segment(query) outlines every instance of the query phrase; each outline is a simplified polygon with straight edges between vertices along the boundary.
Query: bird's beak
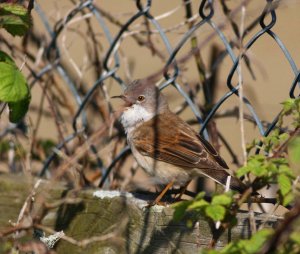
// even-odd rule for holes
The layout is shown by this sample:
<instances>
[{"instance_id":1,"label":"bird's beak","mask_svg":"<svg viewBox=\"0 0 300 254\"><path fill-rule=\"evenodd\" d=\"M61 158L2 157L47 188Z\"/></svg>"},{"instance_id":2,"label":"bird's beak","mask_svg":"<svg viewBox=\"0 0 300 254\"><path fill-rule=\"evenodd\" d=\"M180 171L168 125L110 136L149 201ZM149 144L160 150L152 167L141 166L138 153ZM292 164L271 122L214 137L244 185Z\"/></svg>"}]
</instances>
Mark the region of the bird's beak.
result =
<instances>
[{"instance_id":1,"label":"bird's beak","mask_svg":"<svg viewBox=\"0 0 300 254\"><path fill-rule=\"evenodd\" d=\"M113 96L111 97L112 99L117 98L122 99L125 103L125 105L123 106L128 107L132 106L132 102L130 102L126 96L122 95L116 95L118 96Z\"/></svg>"},{"instance_id":2,"label":"bird's beak","mask_svg":"<svg viewBox=\"0 0 300 254\"><path fill-rule=\"evenodd\" d=\"M125 100L125 96L123 95L116 95L118 96L113 96L110 98L119 98Z\"/></svg>"}]
</instances>

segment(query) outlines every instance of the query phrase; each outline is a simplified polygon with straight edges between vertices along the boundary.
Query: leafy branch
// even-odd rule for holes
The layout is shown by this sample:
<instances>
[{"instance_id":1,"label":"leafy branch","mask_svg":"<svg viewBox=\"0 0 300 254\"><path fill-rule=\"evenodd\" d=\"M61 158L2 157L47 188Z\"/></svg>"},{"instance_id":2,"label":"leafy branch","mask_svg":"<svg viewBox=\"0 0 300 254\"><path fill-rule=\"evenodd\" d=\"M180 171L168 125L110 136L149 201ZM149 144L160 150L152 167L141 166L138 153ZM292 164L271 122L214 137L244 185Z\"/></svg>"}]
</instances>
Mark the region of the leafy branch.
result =
<instances>
[{"instance_id":1,"label":"leafy branch","mask_svg":"<svg viewBox=\"0 0 300 254\"><path fill-rule=\"evenodd\" d=\"M27 83L25 78L19 69L14 61L9 55L2 51L0 51L0 101L6 103L9 108L9 120L15 123L19 122L25 115L27 113L29 105L31 99L30 90ZM22 36L27 32L31 25L31 20L29 12L26 8L18 4L0 3L0 28L4 29L9 33L14 36Z\"/></svg>"},{"instance_id":2,"label":"leafy branch","mask_svg":"<svg viewBox=\"0 0 300 254\"><path fill-rule=\"evenodd\" d=\"M263 188L268 188L272 185L277 185L278 189L276 199L277 205L288 206L292 206L299 193L298 177L300 168L296 169L300 162L300 98L287 100L283 104L283 108L278 118L278 123L275 130L267 137L253 142L247 147L248 157L247 164L239 169L236 173L236 177L246 177L252 181L248 183L249 189L241 195L231 191L221 194L215 194L210 201L207 201L203 192L199 193L195 199L180 202L173 205L175 210L174 215L174 220L179 220L184 218L187 212L193 215L186 223L191 227L199 218L199 216L205 217L210 224L213 232L217 230L217 238L226 229L230 228L236 225L236 215L239 209L244 202L264 202L266 198L256 198L250 193L258 191ZM284 225L275 230L271 229L263 229L253 233L251 239L243 239L229 243L221 250L208 250L204 253L214 254L219 253L267 253L262 250L269 248L265 244L275 238L279 239L281 234L286 234ZM298 230L289 228L289 235L281 244L277 243L278 249L272 249L273 253L299 253L300 247L300 231ZM293 131L281 132L284 128L283 123L288 122L285 117L290 117L292 120ZM288 218L293 214L293 220L300 218L300 212L295 215L296 204L286 216ZM264 154L258 154L250 155L253 149L264 151Z\"/></svg>"}]
</instances>

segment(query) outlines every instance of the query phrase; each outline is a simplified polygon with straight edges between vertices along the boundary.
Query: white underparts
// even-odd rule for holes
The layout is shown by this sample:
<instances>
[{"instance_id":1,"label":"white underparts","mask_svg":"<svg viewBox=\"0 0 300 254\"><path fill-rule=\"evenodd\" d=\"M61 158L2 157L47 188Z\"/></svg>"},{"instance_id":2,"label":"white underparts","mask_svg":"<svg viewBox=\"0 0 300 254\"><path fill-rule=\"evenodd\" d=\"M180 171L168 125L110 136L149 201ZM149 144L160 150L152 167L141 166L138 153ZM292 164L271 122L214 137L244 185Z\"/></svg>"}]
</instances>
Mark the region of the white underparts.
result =
<instances>
[{"instance_id":1,"label":"white underparts","mask_svg":"<svg viewBox=\"0 0 300 254\"><path fill-rule=\"evenodd\" d=\"M141 105L133 104L132 106L126 109L123 113L121 117L121 122L124 128L126 133L129 133L143 122L145 122L149 120L154 117L154 113L150 112L149 112L143 107Z\"/></svg>"}]
</instances>

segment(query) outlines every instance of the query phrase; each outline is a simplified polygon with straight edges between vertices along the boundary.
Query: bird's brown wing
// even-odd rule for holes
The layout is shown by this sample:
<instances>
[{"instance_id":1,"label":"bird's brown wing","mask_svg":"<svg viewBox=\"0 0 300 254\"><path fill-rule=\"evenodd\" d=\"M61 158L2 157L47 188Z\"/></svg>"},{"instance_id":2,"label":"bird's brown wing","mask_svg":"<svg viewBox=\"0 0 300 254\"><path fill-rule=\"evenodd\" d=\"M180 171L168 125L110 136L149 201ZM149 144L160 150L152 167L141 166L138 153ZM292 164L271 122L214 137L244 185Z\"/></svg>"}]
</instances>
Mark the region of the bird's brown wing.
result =
<instances>
[{"instance_id":1,"label":"bird's brown wing","mask_svg":"<svg viewBox=\"0 0 300 254\"><path fill-rule=\"evenodd\" d=\"M229 169L228 165L226 163L223 159L218 153L212 145L206 140L199 135L197 135L197 136L203 145L209 153L216 161L218 164L224 168Z\"/></svg>"},{"instance_id":2,"label":"bird's brown wing","mask_svg":"<svg viewBox=\"0 0 300 254\"><path fill-rule=\"evenodd\" d=\"M174 114L170 112L170 114L161 114L147 122L135 130L132 141L136 149L142 154L168 163L187 168L214 169L219 169L228 168L228 166L211 145L197 134L191 127ZM160 142L155 141L159 138Z\"/></svg>"}]
</instances>

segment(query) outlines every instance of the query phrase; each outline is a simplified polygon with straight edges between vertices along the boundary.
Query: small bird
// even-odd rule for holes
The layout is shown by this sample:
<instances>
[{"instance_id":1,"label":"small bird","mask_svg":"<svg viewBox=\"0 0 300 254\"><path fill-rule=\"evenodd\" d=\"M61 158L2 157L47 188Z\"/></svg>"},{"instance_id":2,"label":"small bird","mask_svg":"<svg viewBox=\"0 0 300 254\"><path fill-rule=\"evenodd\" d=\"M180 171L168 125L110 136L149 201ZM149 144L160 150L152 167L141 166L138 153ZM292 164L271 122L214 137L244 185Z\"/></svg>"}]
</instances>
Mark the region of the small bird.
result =
<instances>
[{"instance_id":1,"label":"small bird","mask_svg":"<svg viewBox=\"0 0 300 254\"><path fill-rule=\"evenodd\" d=\"M161 184L167 184L167 187L156 201L158 201L171 186L176 185L182 187L187 185L193 178L203 175L210 178L221 185L225 185L230 175L230 188L242 192L247 188L242 181L229 173L227 164L220 156L211 144L203 138L190 126L170 110L166 99L156 86L146 80L135 80L125 88L123 95L113 97L116 98L121 98L125 103L120 119L127 136L127 141L134 157L138 163L145 171L156 179Z\"/></svg>"}]
</instances>

